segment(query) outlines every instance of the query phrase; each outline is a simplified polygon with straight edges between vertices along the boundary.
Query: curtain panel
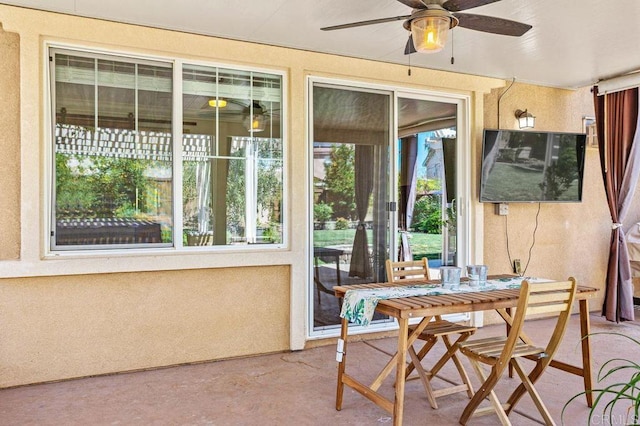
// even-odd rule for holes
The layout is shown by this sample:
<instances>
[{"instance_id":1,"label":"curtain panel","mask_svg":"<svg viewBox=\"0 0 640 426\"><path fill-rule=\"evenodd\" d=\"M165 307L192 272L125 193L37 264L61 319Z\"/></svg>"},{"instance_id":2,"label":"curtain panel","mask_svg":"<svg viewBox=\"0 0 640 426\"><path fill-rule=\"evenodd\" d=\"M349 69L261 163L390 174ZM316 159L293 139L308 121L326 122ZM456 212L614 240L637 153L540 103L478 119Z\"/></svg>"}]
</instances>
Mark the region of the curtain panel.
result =
<instances>
[{"instance_id":1,"label":"curtain panel","mask_svg":"<svg viewBox=\"0 0 640 426\"><path fill-rule=\"evenodd\" d=\"M416 200L417 172L418 141L416 135L412 135L401 140L401 154L399 194L398 219L398 227L401 233L398 259L401 261L409 261L413 260L412 252L407 233L412 223L413 213Z\"/></svg>"},{"instance_id":2,"label":"curtain panel","mask_svg":"<svg viewBox=\"0 0 640 426\"><path fill-rule=\"evenodd\" d=\"M373 189L374 155L374 145L356 145L355 150L355 196L356 210L359 222L357 226L354 241L350 266L349 277L356 277L367 278L372 276L372 271L369 253L369 247L365 222Z\"/></svg>"},{"instance_id":3,"label":"curtain panel","mask_svg":"<svg viewBox=\"0 0 640 426\"><path fill-rule=\"evenodd\" d=\"M634 320L632 277L629 256L623 224L635 190L640 170L640 148L638 128L638 89L636 88L598 96L598 86L593 90L597 133L601 168L606 195L612 221L612 230L610 242L610 250L607 270L605 296L602 314L610 321Z\"/></svg>"}]
</instances>

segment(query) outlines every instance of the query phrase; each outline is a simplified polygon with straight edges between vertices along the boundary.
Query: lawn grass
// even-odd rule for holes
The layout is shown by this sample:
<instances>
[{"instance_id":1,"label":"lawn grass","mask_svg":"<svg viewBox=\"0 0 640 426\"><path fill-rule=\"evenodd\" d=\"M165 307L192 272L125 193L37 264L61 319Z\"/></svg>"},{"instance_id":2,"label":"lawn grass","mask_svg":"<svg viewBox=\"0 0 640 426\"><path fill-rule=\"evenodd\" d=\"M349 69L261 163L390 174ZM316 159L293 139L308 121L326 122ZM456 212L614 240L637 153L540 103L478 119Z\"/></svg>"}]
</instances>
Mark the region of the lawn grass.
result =
<instances>
[{"instance_id":1,"label":"lawn grass","mask_svg":"<svg viewBox=\"0 0 640 426\"><path fill-rule=\"evenodd\" d=\"M429 234L418 232L409 232L410 240L410 245L414 259L420 259L425 256L429 259L440 259L442 251L442 238L441 234Z\"/></svg>"},{"instance_id":2,"label":"lawn grass","mask_svg":"<svg viewBox=\"0 0 640 426\"><path fill-rule=\"evenodd\" d=\"M315 247L327 247L332 246L353 244L355 233L355 229L349 229L345 230L313 230L313 242ZM367 230L368 241L371 241L372 235L372 230Z\"/></svg>"},{"instance_id":3,"label":"lawn grass","mask_svg":"<svg viewBox=\"0 0 640 426\"><path fill-rule=\"evenodd\" d=\"M559 194L555 196L545 194L542 188L544 178L544 174L542 170L537 170L529 169L516 164L500 163L496 163L483 187L483 199L490 200L527 201L545 200L554 201L569 201L579 199L579 187L577 178L568 188L566 188ZM555 198L545 198L553 196Z\"/></svg>"},{"instance_id":4,"label":"lawn grass","mask_svg":"<svg viewBox=\"0 0 640 426\"><path fill-rule=\"evenodd\" d=\"M441 257L442 243L442 238L440 234L429 234L418 232L409 232L409 239L414 258L418 259L424 257L431 259L438 259ZM313 230L313 242L315 247L325 247L346 245L348 246L353 244L355 233L355 229L349 229L345 230ZM367 230L368 241L371 245L372 239L372 230Z\"/></svg>"},{"instance_id":5,"label":"lawn grass","mask_svg":"<svg viewBox=\"0 0 640 426\"><path fill-rule=\"evenodd\" d=\"M506 163L496 163L494 166L488 179L484 184L484 197L489 200L496 200L525 201L538 200L542 199L542 190L540 186L543 180L543 174L541 170L534 170Z\"/></svg>"}]
</instances>

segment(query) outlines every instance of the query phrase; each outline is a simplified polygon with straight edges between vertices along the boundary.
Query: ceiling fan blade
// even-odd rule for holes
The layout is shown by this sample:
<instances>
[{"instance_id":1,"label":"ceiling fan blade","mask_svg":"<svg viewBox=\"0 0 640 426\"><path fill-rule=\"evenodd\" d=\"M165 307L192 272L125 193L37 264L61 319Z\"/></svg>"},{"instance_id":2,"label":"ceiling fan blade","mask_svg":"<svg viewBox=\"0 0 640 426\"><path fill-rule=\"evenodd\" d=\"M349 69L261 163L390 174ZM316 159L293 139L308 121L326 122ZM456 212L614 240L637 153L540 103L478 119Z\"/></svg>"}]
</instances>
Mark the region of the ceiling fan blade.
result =
<instances>
[{"instance_id":1,"label":"ceiling fan blade","mask_svg":"<svg viewBox=\"0 0 640 426\"><path fill-rule=\"evenodd\" d=\"M395 21L409 19L412 15L405 15L399 16L364 21L354 22L351 23L332 26L321 28L321 30L325 31L329 31L350 28L369 25L377 24Z\"/></svg>"},{"instance_id":2,"label":"ceiling fan blade","mask_svg":"<svg viewBox=\"0 0 640 426\"><path fill-rule=\"evenodd\" d=\"M406 45L405 47L404 54L406 55L414 53L417 51L415 48L412 37L412 35L410 34Z\"/></svg>"},{"instance_id":3,"label":"ceiling fan blade","mask_svg":"<svg viewBox=\"0 0 640 426\"><path fill-rule=\"evenodd\" d=\"M426 7L422 1L418 0L398 0L399 2L404 4L405 5L414 9L425 9ZM498 0L493 0L496 1Z\"/></svg>"},{"instance_id":4,"label":"ceiling fan blade","mask_svg":"<svg viewBox=\"0 0 640 426\"><path fill-rule=\"evenodd\" d=\"M502 0L446 0L442 5L443 8L447 10L452 12L456 12L470 9L482 6L488 4L496 2Z\"/></svg>"},{"instance_id":5,"label":"ceiling fan blade","mask_svg":"<svg viewBox=\"0 0 640 426\"><path fill-rule=\"evenodd\" d=\"M459 21L458 26L478 31L501 35L516 36L521 36L531 29L531 25L526 24L514 21L490 16L462 13L455 13L454 15Z\"/></svg>"}]
</instances>

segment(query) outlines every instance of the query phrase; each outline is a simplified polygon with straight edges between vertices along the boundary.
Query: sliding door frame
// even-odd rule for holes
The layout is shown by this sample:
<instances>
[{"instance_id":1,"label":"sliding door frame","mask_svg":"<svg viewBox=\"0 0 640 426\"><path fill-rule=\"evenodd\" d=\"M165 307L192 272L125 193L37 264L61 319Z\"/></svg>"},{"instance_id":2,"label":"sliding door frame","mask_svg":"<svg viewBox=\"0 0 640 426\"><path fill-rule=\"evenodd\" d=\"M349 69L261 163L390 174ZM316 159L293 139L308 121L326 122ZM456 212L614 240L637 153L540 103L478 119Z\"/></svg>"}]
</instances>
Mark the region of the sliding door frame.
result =
<instances>
[{"instance_id":1,"label":"sliding door frame","mask_svg":"<svg viewBox=\"0 0 640 426\"><path fill-rule=\"evenodd\" d=\"M394 126L394 132L392 167L392 177L396 180L399 172L397 155L399 150L398 119L399 114L398 107L400 98L413 99L423 101L456 104L456 183L456 221L458 230L457 237L457 266L465 266L471 258L471 251L469 233L470 223L469 210L470 212L471 189L470 172L471 168L470 129L468 116L469 98L465 96L458 96L450 94L415 90L408 91L399 89L395 91L396 95L394 102L395 109L394 114L395 121ZM394 212L396 216L392 222L392 235L397 235L398 229L398 223L397 212ZM398 200L397 182L393 181L392 200ZM398 253L397 239L392 238L392 253Z\"/></svg>"},{"instance_id":2,"label":"sliding door frame","mask_svg":"<svg viewBox=\"0 0 640 426\"><path fill-rule=\"evenodd\" d=\"M332 87L381 93L390 93L391 97L390 138L389 142L390 154L390 175L389 202L396 202L398 195L397 191L398 113L398 98L407 98L437 102L456 104L456 176L457 194L456 205L458 230L457 237L457 264L463 266L475 258L475 250L471 240L473 217L473 209L471 205L473 185L471 179L472 151L470 117L471 97L466 95L428 90L411 89L403 87L372 84L356 81L329 78L309 75L306 82L307 134L306 142L307 162L307 232L305 237L306 259L306 273L305 291L306 299L307 339L312 340L339 336L340 326L314 330L313 305L313 252L311 248L313 228L313 145L314 141L313 128L313 89L316 84ZM354 326L350 328L350 334L360 334L392 330L398 327L397 322L375 322L367 327ZM398 211L389 211L390 253L397 253L397 236ZM471 316L472 322L481 322L481 318ZM299 307L292 306L296 311Z\"/></svg>"}]
</instances>

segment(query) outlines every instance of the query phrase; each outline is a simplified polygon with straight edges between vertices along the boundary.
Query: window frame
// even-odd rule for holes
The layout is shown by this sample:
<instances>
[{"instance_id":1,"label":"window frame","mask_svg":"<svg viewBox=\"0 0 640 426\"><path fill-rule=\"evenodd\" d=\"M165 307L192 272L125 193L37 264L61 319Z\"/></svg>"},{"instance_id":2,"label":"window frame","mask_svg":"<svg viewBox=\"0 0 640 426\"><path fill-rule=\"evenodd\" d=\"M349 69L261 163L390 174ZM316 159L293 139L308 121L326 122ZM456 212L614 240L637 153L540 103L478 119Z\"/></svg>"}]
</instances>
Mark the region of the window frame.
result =
<instances>
[{"instance_id":1,"label":"window frame","mask_svg":"<svg viewBox=\"0 0 640 426\"><path fill-rule=\"evenodd\" d=\"M77 257L97 257L126 255L131 256L164 253L185 254L203 252L246 252L282 250L289 248L289 199L290 195L288 161L289 149L287 127L287 115L288 83L286 71L281 70L239 66L232 64L198 60L187 60L181 57L153 56L118 50L107 50L56 43L45 43L44 50L45 57L44 82L45 89L43 94L45 123L45 193L43 198L45 203L43 258ZM67 247L55 244L56 214L55 207L56 191L55 156L56 120L54 107L55 99L55 62L50 59L53 51L65 54L108 59L134 63L165 64L173 70L172 83L172 127L171 131L173 140L172 177L172 229L173 241L169 243L152 243L117 245L92 245ZM183 227L182 172L183 152L182 148L183 136L182 72L184 67L192 65L219 68L237 71L267 74L279 78L281 85L280 139L282 147L282 176L281 241L277 243L198 246L185 246L182 241Z\"/></svg>"}]
</instances>

